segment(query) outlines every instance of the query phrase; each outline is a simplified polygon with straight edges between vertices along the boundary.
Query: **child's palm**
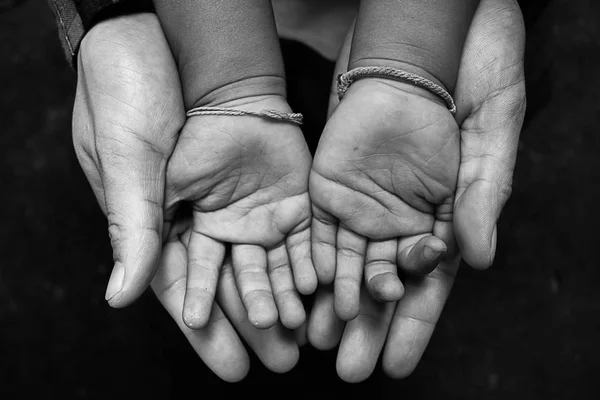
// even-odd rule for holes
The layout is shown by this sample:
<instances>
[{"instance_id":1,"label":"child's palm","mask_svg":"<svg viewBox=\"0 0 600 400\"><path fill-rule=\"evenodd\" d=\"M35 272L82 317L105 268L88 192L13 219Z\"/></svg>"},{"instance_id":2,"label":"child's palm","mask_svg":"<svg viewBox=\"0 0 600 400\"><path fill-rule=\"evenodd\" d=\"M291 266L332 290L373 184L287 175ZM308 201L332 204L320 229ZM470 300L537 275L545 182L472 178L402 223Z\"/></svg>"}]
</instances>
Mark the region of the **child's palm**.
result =
<instances>
[{"instance_id":1,"label":"child's palm","mask_svg":"<svg viewBox=\"0 0 600 400\"><path fill-rule=\"evenodd\" d=\"M354 83L329 119L315 157L310 178L310 191L314 209L313 230L313 259L321 282L328 283L335 277L335 307L337 315L349 321L359 313L359 297L363 271L367 286L373 295L383 300L398 300L402 295L402 285L397 277L396 266L402 266L407 272L424 273L434 268L447 246L439 237L446 236L448 222L452 220L452 207L460 155L460 140L458 127L451 114L442 104L421 95L420 89L402 83L375 79L366 79Z\"/></svg>"},{"instance_id":2,"label":"child's palm","mask_svg":"<svg viewBox=\"0 0 600 400\"><path fill-rule=\"evenodd\" d=\"M311 159L300 129L290 124L274 122L251 116L202 116L190 118L183 129L167 171L167 208L171 214L180 201L188 201L193 206L194 230L189 245L188 282L184 318L190 326L203 326L208 319L218 275L225 253L225 243L231 243L233 261L239 290L252 322L261 327L272 326L279 313L285 325L295 327L304 321L304 313L294 283L304 292L313 291L316 281L310 260L310 203L307 190L307 182ZM293 279L290 266L294 269Z\"/></svg>"},{"instance_id":3,"label":"child's palm","mask_svg":"<svg viewBox=\"0 0 600 400\"><path fill-rule=\"evenodd\" d=\"M410 93L402 92L383 83L363 85L358 81L352 89L336 109L327 125L314 162L311 179L311 193L313 201L320 208L336 217L340 222L355 232L373 239L385 239L431 231L436 211L452 212L435 207L447 203L455 191L460 152L458 128L451 115L444 106Z\"/></svg>"}]
</instances>

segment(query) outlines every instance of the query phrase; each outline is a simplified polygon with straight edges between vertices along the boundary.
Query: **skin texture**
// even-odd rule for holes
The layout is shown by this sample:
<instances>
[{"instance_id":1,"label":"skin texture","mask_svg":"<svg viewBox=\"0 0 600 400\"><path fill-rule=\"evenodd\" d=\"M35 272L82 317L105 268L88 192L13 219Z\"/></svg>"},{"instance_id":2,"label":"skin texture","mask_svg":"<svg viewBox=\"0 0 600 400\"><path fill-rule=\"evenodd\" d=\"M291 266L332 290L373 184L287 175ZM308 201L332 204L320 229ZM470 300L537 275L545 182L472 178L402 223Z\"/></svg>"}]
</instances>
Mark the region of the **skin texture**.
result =
<instances>
[{"instance_id":1,"label":"skin texture","mask_svg":"<svg viewBox=\"0 0 600 400\"><path fill-rule=\"evenodd\" d=\"M265 329L274 325L279 318L287 328L295 329L302 325L306 317L299 295L313 293L317 282L310 255L310 202L308 194L308 174L311 157L299 126L256 117L220 116L195 116L187 119L167 168L166 219L170 223L181 204L191 205L193 212L193 229L188 247L188 277L183 318L188 327L197 329L205 326L209 319L216 291L219 274L226 252L230 251L238 289L251 321L257 327ZM181 1L175 6L169 1L156 1L157 13L176 59L181 77L186 109L197 106L216 106L257 112L266 109L291 112L285 98L285 82L282 62L270 1L212 1Z\"/></svg>"},{"instance_id":2,"label":"skin texture","mask_svg":"<svg viewBox=\"0 0 600 400\"><path fill-rule=\"evenodd\" d=\"M310 176L310 189L314 212L313 233L315 263L321 283L328 283L334 278L335 309L340 319L351 320L358 315L361 282L364 274L369 291L379 300L396 301L401 297L403 288L396 274L397 267L410 274L424 274L433 270L451 243L441 240L443 233L452 229L453 207L460 155L460 140L459 127L444 103L425 89L403 82L380 78L363 78L354 82L327 122L316 153ZM414 72L444 85L450 89L454 88L462 48L477 1L416 2L383 0L379 2L363 1L360 6L347 64L342 70L365 66L391 66Z\"/></svg>"},{"instance_id":3,"label":"skin texture","mask_svg":"<svg viewBox=\"0 0 600 400\"><path fill-rule=\"evenodd\" d=\"M361 295L358 317L344 324L334 313L334 296L331 286L323 286L318 289L308 325L308 337L311 344L320 349L330 349L340 343L337 364L338 373L342 379L352 382L364 380L372 373L378 359L382 355L384 371L391 377L402 378L411 374L417 365L429 341L452 286L459 263L459 251L489 263L495 246L490 240L502 207L507 199L515 161L518 141L525 111L525 90L523 65L525 32L521 12L516 2L511 0L483 0L478 8L468 33L459 69L454 97L458 106L457 121L460 131L460 162L458 168L456 199L454 203L454 230L460 247L450 246L433 272L424 277L411 276L404 278L404 296L396 303L378 303L370 296ZM337 66L338 73L344 69L351 41L347 41ZM446 243L453 243L453 229L439 233ZM332 96L330 109L337 107L337 99Z\"/></svg>"},{"instance_id":4,"label":"skin texture","mask_svg":"<svg viewBox=\"0 0 600 400\"><path fill-rule=\"evenodd\" d=\"M187 249L192 225L190 220L177 220L163 239L162 220L162 207L167 160L174 148L184 121L183 102L176 66L155 14L140 14L110 20L96 26L84 37L79 56L79 74L73 121L73 137L76 153L103 210L108 217L117 267L125 270L125 284L120 293L110 299L112 306L123 306L134 300L145 288L144 283L152 280L152 287L161 303L170 313L194 349L211 370L226 381L240 381L246 374L250 365L242 339L268 368L277 372L286 372L296 364L299 352L295 338L279 324L267 330L257 330L250 323L234 282L231 261L226 261L222 269L217 300L205 328L191 331L181 320L187 276Z\"/></svg>"},{"instance_id":5,"label":"skin texture","mask_svg":"<svg viewBox=\"0 0 600 400\"><path fill-rule=\"evenodd\" d=\"M181 325L187 258L187 225L171 229L168 236L161 230L162 208L152 205L162 199L165 160L158 149L174 147L179 129L183 123L183 100L177 84L177 71L154 16L139 15L111 20L96 26L86 37L81 47L78 88L74 111L73 136L78 157L104 212L108 214L112 234L122 233L113 243L117 265L124 270L124 285L109 302L114 306L124 306L134 300L144 289L132 276L148 281L159 266L153 287L162 303L174 317L190 342L211 369L224 379L234 381L242 378L247 370L238 339L228 333L237 322L224 323L217 310L207 328L195 331ZM480 243L477 253L490 263L495 243L490 238L503 205L508 197L525 103L523 72L524 30L517 2L484 0L479 8L465 45L455 95L458 106L457 120L460 127L461 160L459 166L455 207L455 227L458 241ZM411 373L421 357L450 290L458 263L448 256L456 251L450 246L437 269L426 277L404 280L404 297L390 310L394 304L369 306L370 296L361 296L361 315L346 325L333 314L333 297L328 287L323 287L317 294L307 333L311 343L320 348L332 348L344 334L339 353L338 370L343 379L357 381L369 376L383 350L383 369L391 376L402 377ZM259 339L251 339L240 329L240 335L273 370L285 371L295 364L298 353L286 335L260 336L265 331L249 330ZM161 236L171 245L164 248L162 259L158 263ZM469 216L461 229L457 216L462 212ZM215 321L222 327L207 334ZM217 303L223 312L227 308L219 297ZM303 338L301 327L296 337ZM153 110L142 114L135 110ZM460 245L466 258L465 246Z\"/></svg>"},{"instance_id":6,"label":"skin texture","mask_svg":"<svg viewBox=\"0 0 600 400\"><path fill-rule=\"evenodd\" d=\"M175 146L179 132L184 122L183 103L177 71L166 41L155 17L144 14L110 20L97 25L83 39L79 54L77 90L73 115L73 138L76 154L103 211L107 216L115 263L106 296L111 306L122 307L130 304L148 287L156 269L162 243L163 212L164 192L167 161Z\"/></svg>"}]
</instances>

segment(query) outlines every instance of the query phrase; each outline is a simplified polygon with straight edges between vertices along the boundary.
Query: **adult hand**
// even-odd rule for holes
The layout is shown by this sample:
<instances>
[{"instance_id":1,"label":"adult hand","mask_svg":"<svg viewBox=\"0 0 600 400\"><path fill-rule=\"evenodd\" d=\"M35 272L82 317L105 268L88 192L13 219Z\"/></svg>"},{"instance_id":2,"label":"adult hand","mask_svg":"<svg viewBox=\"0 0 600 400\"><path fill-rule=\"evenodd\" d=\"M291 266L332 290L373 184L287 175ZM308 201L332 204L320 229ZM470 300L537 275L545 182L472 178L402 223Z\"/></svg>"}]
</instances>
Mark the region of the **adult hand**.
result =
<instances>
[{"instance_id":1,"label":"adult hand","mask_svg":"<svg viewBox=\"0 0 600 400\"><path fill-rule=\"evenodd\" d=\"M299 355L298 344L291 332L283 328L280 323L268 329L257 329L251 324L235 283L231 259L226 259L220 271L216 299L211 311L209 320L201 329L191 329L186 326L182 318L188 273L188 244L193 233L191 221L184 223L177 222L164 246L158 270L151 286L159 300L177 324L199 356L214 373L225 381L234 382L243 379L249 370L249 357L241 339L243 339L266 367L271 370L280 373L287 372L296 365Z\"/></svg>"},{"instance_id":2,"label":"adult hand","mask_svg":"<svg viewBox=\"0 0 600 400\"><path fill-rule=\"evenodd\" d=\"M261 331L253 328L249 322L233 281L230 262L226 262L222 270L218 298L208 326L200 330L192 330L184 326L181 319L186 278L187 248L191 226L179 222L165 238L164 248L162 229L166 163L174 148L185 119L178 73L171 53L156 17L150 14L140 14L109 20L93 28L83 40L79 56L79 74L73 121L73 136L77 156L100 204L108 219L115 259L115 265L107 293L108 302L115 307L126 306L137 298L153 278L152 287L161 303L173 317L192 346L209 368L226 381L242 380L248 370L248 357L237 331L268 369L282 372L293 368L298 358L298 345L280 325ZM120 291L114 290L124 283Z\"/></svg>"},{"instance_id":3,"label":"adult hand","mask_svg":"<svg viewBox=\"0 0 600 400\"><path fill-rule=\"evenodd\" d=\"M112 307L123 307L129 305L147 288L153 278L162 245L163 203L166 165L175 145L185 117L178 72L166 40L156 17L151 14L138 14L108 20L95 26L83 39L78 57L78 79L73 118L73 138L76 154L100 205L108 220L108 228L113 250L114 266L105 297Z\"/></svg>"},{"instance_id":4,"label":"adult hand","mask_svg":"<svg viewBox=\"0 0 600 400\"><path fill-rule=\"evenodd\" d=\"M525 93L523 65L525 32L521 13L517 3L512 0L482 0L471 25L464 49L454 96L458 108L457 119L461 132L461 158L454 212L454 230L466 261L474 267L485 267L491 263L495 249L495 223L509 195L519 136L525 110ZM333 310L333 295L329 287L320 287L309 321L308 336L311 343L322 350L332 348L341 340L337 364L338 374L347 381L362 381L371 374L383 349L383 369L389 375L396 378L406 377L413 371L425 350L452 286L459 263L458 249L450 247L444 258L432 273L424 277L408 277L403 281L405 289L404 297L397 303L377 304L368 294L362 293L359 316L346 324L337 319ZM341 72L347 63L348 45L338 61L337 73ZM447 242L453 242L452 232L448 232ZM332 109L337 101L332 98Z\"/></svg>"}]
</instances>

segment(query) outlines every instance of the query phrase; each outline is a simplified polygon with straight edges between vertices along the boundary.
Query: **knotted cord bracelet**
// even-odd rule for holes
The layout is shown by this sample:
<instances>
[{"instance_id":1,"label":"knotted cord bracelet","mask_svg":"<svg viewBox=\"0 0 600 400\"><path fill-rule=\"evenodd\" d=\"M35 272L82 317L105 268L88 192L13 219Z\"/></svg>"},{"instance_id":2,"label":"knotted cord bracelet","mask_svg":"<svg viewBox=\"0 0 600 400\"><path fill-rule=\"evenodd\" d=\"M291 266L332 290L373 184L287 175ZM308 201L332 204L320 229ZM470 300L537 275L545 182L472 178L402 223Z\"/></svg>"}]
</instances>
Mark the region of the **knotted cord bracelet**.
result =
<instances>
[{"instance_id":1,"label":"knotted cord bracelet","mask_svg":"<svg viewBox=\"0 0 600 400\"><path fill-rule=\"evenodd\" d=\"M356 80L369 77L376 77L392 79L409 82L416 86L421 87L442 98L446 103L449 110L452 114L456 114L456 106L452 97L443 87L421 76L398 69L390 67L358 67L337 76L337 90L338 98L340 101L352 83Z\"/></svg>"},{"instance_id":2,"label":"knotted cord bracelet","mask_svg":"<svg viewBox=\"0 0 600 400\"><path fill-rule=\"evenodd\" d=\"M247 111L230 108L214 107L197 107L189 110L186 114L187 117L206 115L219 115L242 116L247 115L261 117L281 122L294 123L292 124L302 125L303 119L303 115L299 113L290 113L267 109L256 112L257 111Z\"/></svg>"}]
</instances>

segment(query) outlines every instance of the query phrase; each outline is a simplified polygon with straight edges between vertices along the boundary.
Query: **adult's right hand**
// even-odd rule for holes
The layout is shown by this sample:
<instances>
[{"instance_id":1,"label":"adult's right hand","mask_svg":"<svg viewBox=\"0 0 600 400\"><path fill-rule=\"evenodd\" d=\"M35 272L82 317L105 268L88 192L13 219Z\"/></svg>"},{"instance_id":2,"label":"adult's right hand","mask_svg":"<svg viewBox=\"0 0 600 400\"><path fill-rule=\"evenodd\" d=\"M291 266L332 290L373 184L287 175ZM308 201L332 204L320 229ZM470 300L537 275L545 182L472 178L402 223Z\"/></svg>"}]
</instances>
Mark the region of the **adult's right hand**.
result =
<instances>
[{"instance_id":1,"label":"adult's right hand","mask_svg":"<svg viewBox=\"0 0 600 400\"><path fill-rule=\"evenodd\" d=\"M142 294L154 276L162 245L163 205L166 163L173 150L185 118L178 72L168 45L156 16L151 14L139 14L112 19L98 24L82 40L78 61L78 79L73 118L73 138L76 154L103 211L108 219L108 228L113 250L114 266L106 293L106 299L112 307L126 307Z\"/></svg>"},{"instance_id":2,"label":"adult's right hand","mask_svg":"<svg viewBox=\"0 0 600 400\"><path fill-rule=\"evenodd\" d=\"M93 28L83 40L80 51L78 69L79 74L73 121L74 144L79 161L108 220L115 261L106 297L112 307L123 307L135 300L150 283L160 302L171 315L198 355L215 374L227 381L238 381L248 373L249 359L242 338L268 369L279 372L290 370L298 360L298 345L292 336L279 325L267 330L256 330L248 320L234 283L231 263L226 261L221 274L218 297L209 322L205 328L193 331L184 325L181 319L186 278L187 251L186 244L189 240L190 227L179 223L163 235L163 202L166 164L174 148L185 119L180 82L174 60L156 16L149 14L141 14L109 20Z\"/></svg>"}]
</instances>

